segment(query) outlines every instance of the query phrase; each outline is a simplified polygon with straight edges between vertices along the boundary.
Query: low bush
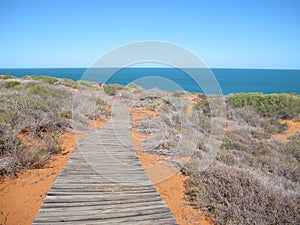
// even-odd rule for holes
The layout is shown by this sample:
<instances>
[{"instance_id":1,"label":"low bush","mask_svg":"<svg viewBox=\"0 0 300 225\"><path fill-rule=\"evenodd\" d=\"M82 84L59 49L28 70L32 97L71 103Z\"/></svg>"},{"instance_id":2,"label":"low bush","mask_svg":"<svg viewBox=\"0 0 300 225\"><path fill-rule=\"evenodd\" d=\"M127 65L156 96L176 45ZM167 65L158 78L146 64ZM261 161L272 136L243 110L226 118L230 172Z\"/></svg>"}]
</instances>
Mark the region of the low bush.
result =
<instances>
[{"instance_id":1,"label":"low bush","mask_svg":"<svg viewBox=\"0 0 300 225\"><path fill-rule=\"evenodd\" d=\"M100 98L96 98L96 104L104 106L107 105L107 102L104 100Z\"/></svg>"},{"instance_id":2,"label":"low bush","mask_svg":"<svg viewBox=\"0 0 300 225\"><path fill-rule=\"evenodd\" d=\"M226 149L227 150L232 150L247 151L248 147L244 145L239 143L239 142L233 140L228 137L225 137L224 141L223 142L222 147Z\"/></svg>"},{"instance_id":3,"label":"low bush","mask_svg":"<svg viewBox=\"0 0 300 225\"><path fill-rule=\"evenodd\" d=\"M235 94L228 96L227 100L229 104L233 105L234 107L239 108L247 106L251 106L261 115L265 117L274 117L282 119L292 119L297 118L300 112L300 96L291 94L273 94L251 93L241 93L239 94Z\"/></svg>"},{"instance_id":4,"label":"low bush","mask_svg":"<svg viewBox=\"0 0 300 225\"><path fill-rule=\"evenodd\" d=\"M16 77L9 75L0 75L0 80L3 79L3 80L10 79L15 79Z\"/></svg>"},{"instance_id":5,"label":"low bush","mask_svg":"<svg viewBox=\"0 0 300 225\"><path fill-rule=\"evenodd\" d=\"M99 86L97 85L99 84L97 84L93 82L82 80L80 80L78 81L71 86L74 88L88 89L90 90L94 89Z\"/></svg>"},{"instance_id":6,"label":"low bush","mask_svg":"<svg viewBox=\"0 0 300 225\"><path fill-rule=\"evenodd\" d=\"M198 98L194 102L194 108L198 114L200 137L196 147L200 150L195 152L193 160L182 169L184 173L190 176L190 180L186 182L187 194L193 205L205 212L219 224L298 224L300 219L298 214L300 197L299 192L300 188L299 184L300 170L299 163L300 153L299 136L297 135L284 144L272 138L272 134L282 132L287 128L287 124L282 124L281 119L297 119L300 111L300 99L299 95L283 94L275 94L265 95L258 93L249 93L245 94L236 94L227 97L227 110L228 126L221 146L216 155L216 161L206 170L201 170L204 150L207 146L210 130L211 114L210 106L207 100Z\"/></svg>"},{"instance_id":7,"label":"low bush","mask_svg":"<svg viewBox=\"0 0 300 225\"><path fill-rule=\"evenodd\" d=\"M27 86L27 90L29 95L34 95L39 96L45 98L48 96L49 92L49 88L46 87L46 86L39 84L31 84Z\"/></svg>"},{"instance_id":8,"label":"low bush","mask_svg":"<svg viewBox=\"0 0 300 225\"><path fill-rule=\"evenodd\" d=\"M179 90L180 91L176 91L172 93L172 96L176 98L182 97L188 95L189 93L185 91Z\"/></svg>"},{"instance_id":9,"label":"low bush","mask_svg":"<svg viewBox=\"0 0 300 225\"><path fill-rule=\"evenodd\" d=\"M63 85L67 87L73 87L74 89L74 86L79 85L74 81L73 80L64 78L65 79L60 79L54 84L59 85Z\"/></svg>"},{"instance_id":10,"label":"low bush","mask_svg":"<svg viewBox=\"0 0 300 225\"><path fill-rule=\"evenodd\" d=\"M72 112L69 110L65 111L63 111L60 113L60 117L68 119L71 119L72 117Z\"/></svg>"},{"instance_id":11,"label":"low bush","mask_svg":"<svg viewBox=\"0 0 300 225\"><path fill-rule=\"evenodd\" d=\"M125 87L121 85L117 84L108 84L110 85L106 85L104 86L104 90L108 95L112 96L116 95L116 93L120 90L124 89Z\"/></svg>"},{"instance_id":12,"label":"low bush","mask_svg":"<svg viewBox=\"0 0 300 225\"><path fill-rule=\"evenodd\" d=\"M12 88L16 86L21 84L21 82L13 80L14 81L6 81L4 84L4 86L8 88Z\"/></svg>"},{"instance_id":13,"label":"low bush","mask_svg":"<svg viewBox=\"0 0 300 225\"><path fill-rule=\"evenodd\" d=\"M126 86L129 88L136 89L141 87L134 83L130 83Z\"/></svg>"},{"instance_id":14,"label":"low bush","mask_svg":"<svg viewBox=\"0 0 300 225\"><path fill-rule=\"evenodd\" d=\"M270 186L266 186L263 182L256 178L250 173L244 170L228 166L212 166L204 171L191 170L190 178L186 184L188 194L192 203L197 207L204 211L219 224L299 224L300 220L299 209L300 211L299 196L278 191Z\"/></svg>"},{"instance_id":15,"label":"low bush","mask_svg":"<svg viewBox=\"0 0 300 225\"><path fill-rule=\"evenodd\" d=\"M58 79L54 77L44 76L37 76L32 79L37 80L44 82L44 83L53 84L57 82L58 80Z\"/></svg>"},{"instance_id":16,"label":"low bush","mask_svg":"<svg viewBox=\"0 0 300 225\"><path fill-rule=\"evenodd\" d=\"M75 92L78 97L74 98L74 93L66 87L62 85L54 85L48 83L53 83L54 79L43 78L42 80L31 79L30 77L26 77L26 81L22 82L18 81L6 81L2 83L13 82L13 85L5 86L0 86L0 157L6 160L0 161L0 175L10 175L14 176L19 170L27 168L38 168L44 165L52 154L59 152L61 148L59 137L66 129L78 124L82 127L87 126L87 120L91 118L98 118L101 116L109 115L108 108L105 101L96 97L95 93L88 89L81 92ZM33 140L29 144L27 140Z\"/></svg>"},{"instance_id":17,"label":"low bush","mask_svg":"<svg viewBox=\"0 0 300 225\"><path fill-rule=\"evenodd\" d=\"M300 136L299 134L294 137L292 137L290 141L286 144L284 144L283 152L284 151L286 153L291 155L296 158L299 163L300 159Z\"/></svg>"}]
</instances>

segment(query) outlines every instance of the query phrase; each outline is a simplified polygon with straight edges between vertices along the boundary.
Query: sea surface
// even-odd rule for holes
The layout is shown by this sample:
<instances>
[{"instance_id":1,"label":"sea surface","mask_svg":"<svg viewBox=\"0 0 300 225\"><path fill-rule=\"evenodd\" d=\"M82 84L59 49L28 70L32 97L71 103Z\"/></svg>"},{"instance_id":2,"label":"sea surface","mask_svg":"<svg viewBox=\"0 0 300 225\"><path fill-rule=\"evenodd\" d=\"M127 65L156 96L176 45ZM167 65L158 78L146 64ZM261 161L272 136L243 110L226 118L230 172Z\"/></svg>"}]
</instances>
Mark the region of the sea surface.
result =
<instances>
[{"instance_id":1,"label":"sea surface","mask_svg":"<svg viewBox=\"0 0 300 225\"><path fill-rule=\"evenodd\" d=\"M151 88L155 87L169 91L184 90L191 92L203 92L209 94L217 94L221 93L227 95L232 93L249 92L274 93L295 93L300 94L300 70L259 69L188 69L166 68L135 68L129 67L118 70L113 68L99 68L95 69L79 68L44 68L0 69L0 74L6 74L18 77L29 75L37 75L54 76L60 78L66 78L74 80L86 80L109 84L114 83L118 83L124 85L133 82L146 88Z\"/></svg>"}]
</instances>

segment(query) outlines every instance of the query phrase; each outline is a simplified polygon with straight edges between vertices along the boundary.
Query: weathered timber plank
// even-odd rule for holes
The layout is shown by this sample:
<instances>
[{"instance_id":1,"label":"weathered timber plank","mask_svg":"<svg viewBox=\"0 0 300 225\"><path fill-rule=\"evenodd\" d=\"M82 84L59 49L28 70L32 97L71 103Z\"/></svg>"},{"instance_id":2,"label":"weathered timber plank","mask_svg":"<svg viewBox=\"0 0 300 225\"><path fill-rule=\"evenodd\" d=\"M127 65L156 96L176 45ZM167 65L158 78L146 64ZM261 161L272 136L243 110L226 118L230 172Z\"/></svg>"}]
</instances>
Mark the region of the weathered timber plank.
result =
<instances>
[{"instance_id":1,"label":"weathered timber plank","mask_svg":"<svg viewBox=\"0 0 300 225\"><path fill-rule=\"evenodd\" d=\"M177 224L173 215L154 188L147 176L130 143L130 135L131 123L128 110L119 103L114 102L103 93L100 95L112 105L113 114L112 119L81 142L71 157L68 163L61 173L57 177L35 219L33 224L94 224L155 224Z\"/></svg>"}]
</instances>

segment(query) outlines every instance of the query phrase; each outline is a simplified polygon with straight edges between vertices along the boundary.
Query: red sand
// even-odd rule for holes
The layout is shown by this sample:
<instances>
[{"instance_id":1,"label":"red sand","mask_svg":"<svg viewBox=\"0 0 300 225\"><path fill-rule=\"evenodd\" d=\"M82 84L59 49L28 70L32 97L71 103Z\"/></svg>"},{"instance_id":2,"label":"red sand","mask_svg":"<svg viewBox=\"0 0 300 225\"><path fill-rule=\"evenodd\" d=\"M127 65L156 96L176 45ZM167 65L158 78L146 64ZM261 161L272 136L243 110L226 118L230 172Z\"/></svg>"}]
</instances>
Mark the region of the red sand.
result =
<instances>
[{"instance_id":1,"label":"red sand","mask_svg":"<svg viewBox=\"0 0 300 225\"><path fill-rule=\"evenodd\" d=\"M133 126L138 123L137 119L141 119L150 114L154 116L158 114L152 111L145 110L141 113L136 110L137 109L131 108L132 116L133 127L131 135L131 142L136 151L139 158L148 176L154 185L154 186L162 198L170 209L174 215L177 221L181 225L186 225L197 224L206 225L213 224L212 220L206 217L201 211L188 206L188 202L185 198L185 188L184 183L189 177L185 176L180 172L170 163L164 160L168 157L154 154L150 154L142 151L141 141L147 137L146 135L138 134L136 128Z\"/></svg>"},{"instance_id":2,"label":"red sand","mask_svg":"<svg viewBox=\"0 0 300 225\"><path fill-rule=\"evenodd\" d=\"M288 141L288 138L295 135L299 132L300 132L300 121L286 120L281 121L282 125L283 124L287 123L289 126L289 127L285 132L284 134L279 134L273 135L273 137L282 141Z\"/></svg>"},{"instance_id":3,"label":"red sand","mask_svg":"<svg viewBox=\"0 0 300 225\"><path fill-rule=\"evenodd\" d=\"M19 174L17 178L12 178L6 177L4 181L0 185L0 224L13 225L31 225L48 192L57 176L61 171L76 148L78 142L89 134L76 131L71 133L66 133L61 136L63 142L62 147L62 152L51 157L50 161L41 169L30 169ZM93 128L98 128L108 120L103 120L101 121L89 121Z\"/></svg>"}]
</instances>

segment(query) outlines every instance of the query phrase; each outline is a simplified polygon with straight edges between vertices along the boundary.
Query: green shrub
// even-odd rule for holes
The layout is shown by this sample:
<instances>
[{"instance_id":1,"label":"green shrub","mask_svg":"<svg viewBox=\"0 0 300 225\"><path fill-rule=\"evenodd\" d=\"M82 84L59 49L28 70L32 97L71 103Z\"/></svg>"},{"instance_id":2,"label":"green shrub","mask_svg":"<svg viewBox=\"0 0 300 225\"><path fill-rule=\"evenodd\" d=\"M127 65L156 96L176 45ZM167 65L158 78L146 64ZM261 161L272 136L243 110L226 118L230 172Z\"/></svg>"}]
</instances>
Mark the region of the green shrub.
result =
<instances>
[{"instance_id":1,"label":"green shrub","mask_svg":"<svg viewBox=\"0 0 300 225\"><path fill-rule=\"evenodd\" d=\"M8 88L12 88L22 83L18 81L13 81L15 80L11 81L6 81L4 84L5 87Z\"/></svg>"},{"instance_id":2,"label":"green shrub","mask_svg":"<svg viewBox=\"0 0 300 225\"><path fill-rule=\"evenodd\" d=\"M116 91L111 87L113 86L108 85L104 87L104 91L110 96L114 96L116 93Z\"/></svg>"},{"instance_id":3,"label":"green shrub","mask_svg":"<svg viewBox=\"0 0 300 225\"><path fill-rule=\"evenodd\" d=\"M206 143L204 139L203 138L199 138L197 144L197 148L200 149L204 150L205 149L205 145Z\"/></svg>"},{"instance_id":4,"label":"green shrub","mask_svg":"<svg viewBox=\"0 0 300 225\"><path fill-rule=\"evenodd\" d=\"M287 94L273 94L251 93L239 93L241 94L236 94L228 96L227 100L229 104L230 104L237 108L240 108L248 105L254 107L256 111L265 117L274 117L282 119L292 119L297 117L300 112L300 97L295 95Z\"/></svg>"},{"instance_id":5,"label":"green shrub","mask_svg":"<svg viewBox=\"0 0 300 225\"><path fill-rule=\"evenodd\" d=\"M58 82L54 83L58 85L63 85L67 87L74 87L72 86L76 84L77 85L76 87L79 85L74 81L73 80L64 78L65 79L59 79Z\"/></svg>"},{"instance_id":6,"label":"green shrub","mask_svg":"<svg viewBox=\"0 0 300 225\"><path fill-rule=\"evenodd\" d=\"M244 145L233 140L228 137L225 137L225 138L222 145L223 148L229 150L234 150L247 151L248 148Z\"/></svg>"},{"instance_id":7,"label":"green shrub","mask_svg":"<svg viewBox=\"0 0 300 225\"><path fill-rule=\"evenodd\" d=\"M43 97L47 97L47 91L45 87L44 86L37 84L32 85L28 86L28 93L30 94L37 95Z\"/></svg>"},{"instance_id":8,"label":"green shrub","mask_svg":"<svg viewBox=\"0 0 300 225\"><path fill-rule=\"evenodd\" d=\"M56 83L58 80L58 79L54 77L42 76L38 76L33 78L35 80L39 80L45 83L52 84Z\"/></svg>"},{"instance_id":9,"label":"green shrub","mask_svg":"<svg viewBox=\"0 0 300 225\"><path fill-rule=\"evenodd\" d=\"M104 90L108 95L112 96L116 95L116 94L118 90L122 90L124 87L118 84L109 84L111 85L106 85L104 86Z\"/></svg>"},{"instance_id":10,"label":"green shrub","mask_svg":"<svg viewBox=\"0 0 300 225\"><path fill-rule=\"evenodd\" d=\"M200 125L200 129L203 133L203 131L211 132L212 127L211 120L209 117L203 114L199 114L198 117L198 122L199 120L198 124Z\"/></svg>"},{"instance_id":11,"label":"green shrub","mask_svg":"<svg viewBox=\"0 0 300 225\"><path fill-rule=\"evenodd\" d=\"M298 160L299 163L300 159L300 135L297 135L299 136L293 138L285 145L285 149L284 150L289 154L290 154Z\"/></svg>"},{"instance_id":12,"label":"green shrub","mask_svg":"<svg viewBox=\"0 0 300 225\"><path fill-rule=\"evenodd\" d=\"M80 85L88 87L92 87L93 86L91 82L81 80L77 82L79 86Z\"/></svg>"},{"instance_id":13,"label":"green shrub","mask_svg":"<svg viewBox=\"0 0 300 225\"><path fill-rule=\"evenodd\" d=\"M97 106L98 105L102 105L103 106L107 105L107 102L104 100L100 98L97 98L96 101Z\"/></svg>"},{"instance_id":14,"label":"green shrub","mask_svg":"<svg viewBox=\"0 0 300 225\"><path fill-rule=\"evenodd\" d=\"M69 109L68 111L64 111L60 113L60 117L62 118L71 119L72 117L72 113Z\"/></svg>"},{"instance_id":15,"label":"green shrub","mask_svg":"<svg viewBox=\"0 0 300 225\"><path fill-rule=\"evenodd\" d=\"M71 87L75 89L78 88L79 84L79 83L76 82L72 84Z\"/></svg>"},{"instance_id":16,"label":"green shrub","mask_svg":"<svg viewBox=\"0 0 300 225\"><path fill-rule=\"evenodd\" d=\"M194 108L199 110L202 109L207 109L204 111L209 111L209 105L208 101L200 101L194 105Z\"/></svg>"},{"instance_id":17,"label":"green shrub","mask_svg":"<svg viewBox=\"0 0 300 225\"><path fill-rule=\"evenodd\" d=\"M139 88L140 87L136 84L134 83L130 83L126 86L133 89Z\"/></svg>"},{"instance_id":18,"label":"green shrub","mask_svg":"<svg viewBox=\"0 0 300 225\"><path fill-rule=\"evenodd\" d=\"M2 80L9 79L13 79L16 77L9 75L0 75L0 79L4 79Z\"/></svg>"}]
</instances>

